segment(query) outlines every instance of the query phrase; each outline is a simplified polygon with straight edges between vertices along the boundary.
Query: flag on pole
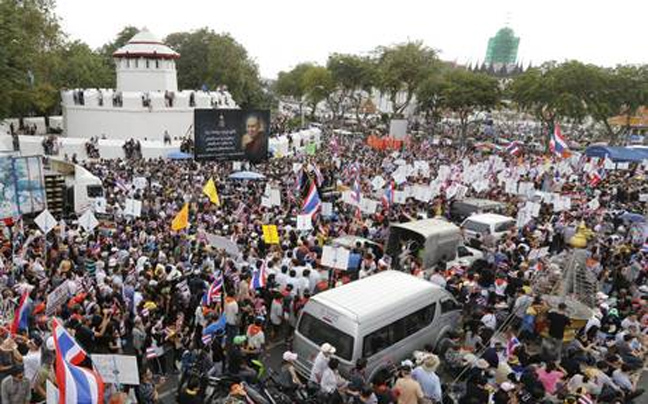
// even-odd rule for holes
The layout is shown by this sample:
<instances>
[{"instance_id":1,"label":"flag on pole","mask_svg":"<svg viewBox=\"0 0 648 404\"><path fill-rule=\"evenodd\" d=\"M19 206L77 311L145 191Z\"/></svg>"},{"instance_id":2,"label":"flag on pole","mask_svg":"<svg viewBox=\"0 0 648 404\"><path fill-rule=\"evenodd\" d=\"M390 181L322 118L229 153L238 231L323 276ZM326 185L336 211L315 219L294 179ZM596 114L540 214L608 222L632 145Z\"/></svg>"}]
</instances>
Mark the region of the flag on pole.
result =
<instances>
[{"instance_id":1,"label":"flag on pole","mask_svg":"<svg viewBox=\"0 0 648 404\"><path fill-rule=\"evenodd\" d=\"M395 192L394 185L394 181L390 181L386 188L384 193L382 197L382 202L385 207L388 208L394 203L394 198Z\"/></svg>"},{"instance_id":2,"label":"flag on pole","mask_svg":"<svg viewBox=\"0 0 648 404\"><path fill-rule=\"evenodd\" d=\"M104 401L104 383L100 375L93 369L86 368L72 363L67 359L76 348L81 349L76 342L67 332L57 319L53 319L53 336L56 354L55 374L58 387L59 397L58 402L68 404L102 404ZM72 358L78 358L78 355Z\"/></svg>"},{"instance_id":3,"label":"flag on pole","mask_svg":"<svg viewBox=\"0 0 648 404\"><path fill-rule=\"evenodd\" d=\"M596 187L603 179L603 175L602 175L600 170L593 170L589 175L588 182L591 187Z\"/></svg>"},{"instance_id":4,"label":"flag on pole","mask_svg":"<svg viewBox=\"0 0 648 404\"><path fill-rule=\"evenodd\" d=\"M314 164L313 167L313 171L316 179L317 185L317 186L321 187L324 181L324 178L322 174L317 165Z\"/></svg>"},{"instance_id":5,"label":"flag on pole","mask_svg":"<svg viewBox=\"0 0 648 404\"><path fill-rule=\"evenodd\" d=\"M249 286L250 290L254 290L261 289L265 287L267 283L267 277L265 261L261 266L261 267L253 271L252 278Z\"/></svg>"},{"instance_id":6,"label":"flag on pole","mask_svg":"<svg viewBox=\"0 0 648 404\"><path fill-rule=\"evenodd\" d=\"M506 354L508 358L509 358L513 355L516 348L521 345L521 344L517 337L513 336L507 341L506 352Z\"/></svg>"},{"instance_id":7,"label":"flag on pole","mask_svg":"<svg viewBox=\"0 0 648 404\"><path fill-rule=\"evenodd\" d=\"M74 365L79 365L87 358L87 354L84 350L67 331L64 326L60 323L58 319L54 318L52 321L53 325L53 332L56 336L58 343L57 353L60 352L64 360Z\"/></svg>"},{"instance_id":8,"label":"flag on pole","mask_svg":"<svg viewBox=\"0 0 648 404\"><path fill-rule=\"evenodd\" d=\"M214 182L212 178L210 178L208 182L206 184L203 189L203 194L204 194L209 198L212 203L218 206L220 206L220 201L218 193Z\"/></svg>"},{"instance_id":9,"label":"flag on pole","mask_svg":"<svg viewBox=\"0 0 648 404\"><path fill-rule=\"evenodd\" d=\"M516 157L520 155L522 151L521 147L520 146L520 142L516 141L514 141L509 143L506 149L506 151L509 155L516 156Z\"/></svg>"},{"instance_id":10,"label":"flag on pole","mask_svg":"<svg viewBox=\"0 0 648 404\"><path fill-rule=\"evenodd\" d=\"M203 296L203 305L208 306L214 302L220 301L222 293L223 285L223 277L222 272L220 272L215 278L211 285L207 291Z\"/></svg>"},{"instance_id":11,"label":"flag on pole","mask_svg":"<svg viewBox=\"0 0 648 404\"><path fill-rule=\"evenodd\" d=\"M172 222L172 230L177 231L184 229L188 226L189 207L187 203L185 204L175 217Z\"/></svg>"},{"instance_id":12,"label":"flag on pole","mask_svg":"<svg viewBox=\"0 0 648 404\"><path fill-rule=\"evenodd\" d=\"M351 197L352 195L352 200L357 204L359 204L361 200L361 189L360 184L357 178L354 180Z\"/></svg>"},{"instance_id":13,"label":"flag on pole","mask_svg":"<svg viewBox=\"0 0 648 404\"><path fill-rule=\"evenodd\" d=\"M555 123L554 128L549 144L550 151L555 155L559 157L566 158L571 155L569 148L568 143L566 139L563 135L561 131L559 123Z\"/></svg>"},{"instance_id":14,"label":"flag on pole","mask_svg":"<svg viewBox=\"0 0 648 404\"><path fill-rule=\"evenodd\" d=\"M31 300L28 292L24 292L21 297L17 308L15 312L14 319L11 325L11 334L14 335L20 331L24 330L28 330L29 322L29 316L31 312Z\"/></svg>"},{"instance_id":15,"label":"flag on pole","mask_svg":"<svg viewBox=\"0 0 648 404\"><path fill-rule=\"evenodd\" d=\"M321 208L321 201L318 193L317 188L314 182L312 182L307 195L303 203L302 208L302 213L307 214L312 216L316 214Z\"/></svg>"}]
</instances>

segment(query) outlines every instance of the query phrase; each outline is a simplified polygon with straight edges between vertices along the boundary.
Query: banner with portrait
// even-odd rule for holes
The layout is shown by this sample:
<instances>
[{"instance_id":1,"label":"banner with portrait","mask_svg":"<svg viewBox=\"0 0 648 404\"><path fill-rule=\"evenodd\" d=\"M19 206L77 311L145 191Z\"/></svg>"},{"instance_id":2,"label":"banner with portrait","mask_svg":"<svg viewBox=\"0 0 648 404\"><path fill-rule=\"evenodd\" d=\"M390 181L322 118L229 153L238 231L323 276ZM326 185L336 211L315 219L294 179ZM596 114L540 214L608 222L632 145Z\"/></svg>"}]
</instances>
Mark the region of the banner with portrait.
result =
<instances>
[{"instance_id":1,"label":"banner with portrait","mask_svg":"<svg viewBox=\"0 0 648 404\"><path fill-rule=\"evenodd\" d=\"M268 158L268 145L270 121L270 114L268 110L213 109L195 109L194 121L195 160L247 160L253 162L258 162Z\"/></svg>"}]
</instances>

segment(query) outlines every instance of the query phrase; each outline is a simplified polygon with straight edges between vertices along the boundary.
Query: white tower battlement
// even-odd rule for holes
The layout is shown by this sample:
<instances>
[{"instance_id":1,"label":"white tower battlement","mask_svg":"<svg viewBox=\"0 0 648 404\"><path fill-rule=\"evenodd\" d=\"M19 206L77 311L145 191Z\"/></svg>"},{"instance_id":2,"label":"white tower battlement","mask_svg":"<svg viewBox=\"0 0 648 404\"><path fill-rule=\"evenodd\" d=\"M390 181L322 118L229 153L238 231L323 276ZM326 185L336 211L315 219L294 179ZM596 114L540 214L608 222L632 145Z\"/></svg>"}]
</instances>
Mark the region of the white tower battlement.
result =
<instances>
[{"instance_id":1,"label":"white tower battlement","mask_svg":"<svg viewBox=\"0 0 648 404\"><path fill-rule=\"evenodd\" d=\"M117 82L117 90L125 92L150 91L177 91L177 78L175 60L179 58L179 54L164 44L145 28L128 41L128 43L113 53L116 66Z\"/></svg>"}]
</instances>

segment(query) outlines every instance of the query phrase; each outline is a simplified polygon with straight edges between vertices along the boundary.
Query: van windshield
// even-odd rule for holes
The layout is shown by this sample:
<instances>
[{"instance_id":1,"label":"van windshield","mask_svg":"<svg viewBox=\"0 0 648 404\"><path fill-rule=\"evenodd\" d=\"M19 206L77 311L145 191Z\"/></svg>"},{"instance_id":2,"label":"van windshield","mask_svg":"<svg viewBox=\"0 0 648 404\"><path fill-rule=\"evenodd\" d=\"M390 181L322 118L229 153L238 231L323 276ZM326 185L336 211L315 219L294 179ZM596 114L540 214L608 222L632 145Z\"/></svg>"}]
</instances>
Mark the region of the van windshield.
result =
<instances>
[{"instance_id":1,"label":"van windshield","mask_svg":"<svg viewBox=\"0 0 648 404\"><path fill-rule=\"evenodd\" d=\"M462 227L466 230L468 230L477 233L490 233L490 227L487 223L482 223L470 220L467 220L463 225Z\"/></svg>"},{"instance_id":2,"label":"van windshield","mask_svg":"<svg viewBox=\"0 0 648 404\"><path fill-rule=\"evenodd\" d=\"M298 330L302 335L315 344L319 346L328 342L336 348L335 355L350 362L352 358L354 339L349 335L318 319L308 313L303 313L301 319Z\"/></svg>"}]
</instances>

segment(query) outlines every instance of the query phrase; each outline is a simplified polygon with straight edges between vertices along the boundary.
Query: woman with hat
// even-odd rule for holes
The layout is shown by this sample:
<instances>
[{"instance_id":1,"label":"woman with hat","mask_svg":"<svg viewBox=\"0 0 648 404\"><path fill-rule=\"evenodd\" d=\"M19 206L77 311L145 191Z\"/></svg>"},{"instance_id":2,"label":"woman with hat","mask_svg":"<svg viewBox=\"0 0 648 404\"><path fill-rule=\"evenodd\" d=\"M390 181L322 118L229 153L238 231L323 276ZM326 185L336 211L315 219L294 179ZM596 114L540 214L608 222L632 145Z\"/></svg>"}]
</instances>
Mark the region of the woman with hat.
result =
<instances>
[{"instance_id":1,"label":"woman with hat","mask_svg":"<svg viewBox=\"0 0 648 404\"><path fill-rule=\"evenodd\" d=\"M434 402L441 402L442 398L442 393L441 382L436 372L437 369L440 363L439 357L433 354L430 354L425 356L420 366L416 367L412 373L412 377L420 384L425 398L433 401Z\"/></svg>"},{"instance_id":2,"label":"woman with hat","mask_svg":"<svg viewBox=\"0 0 648 404\"><path fill-rule=\"evenodd\" d=\"M327 343L323 343L320 348L320 351L316 357L312 367L309 379L309 382L319 386L322 376L324 372L328 367L328 363L331 357L335 354L336 350L331 344Z\"/></svg>"}]
</instances>

